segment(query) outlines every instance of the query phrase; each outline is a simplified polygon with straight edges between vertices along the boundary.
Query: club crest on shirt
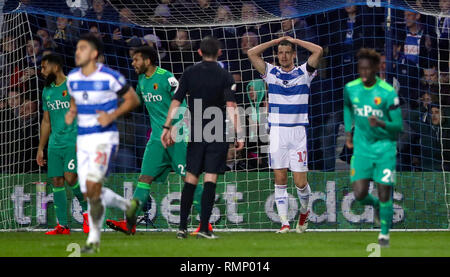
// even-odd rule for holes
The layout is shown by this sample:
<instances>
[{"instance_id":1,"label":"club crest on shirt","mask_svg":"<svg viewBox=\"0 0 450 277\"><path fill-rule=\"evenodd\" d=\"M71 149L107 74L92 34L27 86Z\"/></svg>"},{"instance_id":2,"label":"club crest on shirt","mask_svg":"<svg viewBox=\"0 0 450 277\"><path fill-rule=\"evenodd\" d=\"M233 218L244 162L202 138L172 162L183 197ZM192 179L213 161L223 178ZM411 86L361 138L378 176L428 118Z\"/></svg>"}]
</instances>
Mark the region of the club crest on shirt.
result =
<instances>
[{"instance_id":1,"label":"club crest on shirt","mask_svg":"<svg viewBox=\"0 0 450 277\"><path fill-rule=\"evenodd\" d=\"M68 96L67 95L67 90L63 90L62 95L64 97Z\"/></svg>"},{"instance_id":2,"label":"club crest on shirt","mask_svg":"<svg viewBox=\"0 0 450 277\"><path fill-rule=\"evenodd\" d=\"M158 84L156 83L153 84L153 89L156 90L158 89Z\"/></svg>"},{"instance_id":3,"label":"club crest on shirt","mask_svg":"<svg viewBox=\"0 0 450 277\"><path fill-rule=\"evenodd\" d=\"M374 103L377 105L381 104L381 97L375 97L374 99Z\"/></svg>"},{"instance_id":4,"label":"club crest on shirt","mask_svg":"<svg viewBox=\"0 0 450 277\"><path fill-rule=\"evenodd\" d=\"M95 81L93 85L95 90L101 90L103 86L102 83L102 82L97 81L96 83Z\"/></svg>"}]
</instances>

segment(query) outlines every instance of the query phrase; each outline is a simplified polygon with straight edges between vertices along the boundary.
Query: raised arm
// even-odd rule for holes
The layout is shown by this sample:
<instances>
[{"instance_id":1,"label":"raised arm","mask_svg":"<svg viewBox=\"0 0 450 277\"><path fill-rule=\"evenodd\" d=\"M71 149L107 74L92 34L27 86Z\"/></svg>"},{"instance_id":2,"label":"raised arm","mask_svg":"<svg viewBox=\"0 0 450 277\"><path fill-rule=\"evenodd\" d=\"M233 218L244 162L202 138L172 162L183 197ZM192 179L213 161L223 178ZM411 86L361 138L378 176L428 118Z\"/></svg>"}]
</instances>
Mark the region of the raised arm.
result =
<instances>
[{"instance_id":1,"label":"raised arm","mask_svg":"<svg viewBox=\"0 0 450 277\"><path fill-rule=\"evenodd\" d=\"M301 40L288 37L287 39L293 43L311 52L311 54L308 59L308 63L311 67L318 68L320 61L321 58L323 54L323 50L322 47L313 43Z\"/></svg>"},{"instance_id":2,"label":"raised arm","mask_svg":"<svg viewBox=\"0 0 450 277\"><path fill-rule=\"evenodd\" d=\"M275 39L268 42L263 43L252 48L248 50L247 54L251 63L258 72L263 75L266 73L266 66L264 61L261 56L261 55L265 50L269 48L277 45L283 40L289 38L287 37L283 37L281 38Z\"/></svg>"}]
</instances>

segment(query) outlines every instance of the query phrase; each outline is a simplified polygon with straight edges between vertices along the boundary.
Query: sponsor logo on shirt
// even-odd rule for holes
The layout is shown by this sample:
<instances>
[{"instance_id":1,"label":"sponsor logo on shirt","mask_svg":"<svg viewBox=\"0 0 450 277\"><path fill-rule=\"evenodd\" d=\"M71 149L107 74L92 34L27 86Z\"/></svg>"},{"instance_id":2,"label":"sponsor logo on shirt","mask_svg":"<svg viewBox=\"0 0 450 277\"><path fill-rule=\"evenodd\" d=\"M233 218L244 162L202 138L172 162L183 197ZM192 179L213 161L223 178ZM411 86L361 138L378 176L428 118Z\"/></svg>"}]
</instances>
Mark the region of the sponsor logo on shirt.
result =
<instances>
[{"instance_id":1,"label":"sponsor logo on shirt","mask_svg":"<svg viewBox=\"0 0 450 277\"><path fill-rule=\"evenodd\" d=\"M160 95L154 95L151 93L146 93L148 94L143 94L143 99L144 97L145 102L158 102L162 101L162 96Z\"/></svg>"},{"instance_id":2,"label":"sponsor logo on shirt","mask_svg":"<svg viewBox=\"0 0 450 277\"><path fill-rule=\"evenodd\" d=\"M47 102L47 108L50 110L69 109L70 107L70 103L69 101L65 101L55 100L55 102Z\"/></svg>"},{"instance_id":3,"label":"sponsor logo on shirt","mask_svg":"<svg viewBox=\"0 0 450 277\"><path fill-rule=\"evenodd\" d=\"M382 110L378 109L374 109L369 105L364 105L364 106L360 108L356 105L353 105L355 115L366 117L372 116L373 115L379 117L383 117L384 114Z\"/></svg>"}]
</instances>

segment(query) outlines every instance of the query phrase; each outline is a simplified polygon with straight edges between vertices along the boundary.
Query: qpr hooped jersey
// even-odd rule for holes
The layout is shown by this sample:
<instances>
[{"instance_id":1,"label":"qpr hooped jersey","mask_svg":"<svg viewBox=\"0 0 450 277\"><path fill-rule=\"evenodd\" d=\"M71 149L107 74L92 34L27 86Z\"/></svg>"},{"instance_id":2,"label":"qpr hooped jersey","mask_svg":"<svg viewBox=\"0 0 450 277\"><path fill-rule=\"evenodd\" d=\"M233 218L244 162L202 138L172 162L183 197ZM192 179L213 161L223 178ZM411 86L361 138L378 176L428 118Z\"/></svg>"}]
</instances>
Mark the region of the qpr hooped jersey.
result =
<instances>
[{"instance_id":1,"label":"qpr hooped jersey","mask_svg":"<svg viewBox=\"0 0 450 277\"><path fill-rule=\"evenodd\" d=\"M308 105L311 81L316 75L316 71L311 73L306 70L306 63L296 67L289 72L285 72L278 66L274 66L266 62L266 74L262 77L268 85L269 120L269 127L274 126L286 127L305 126L309 124L308 117Z\"/></svg>"},{"instance_id":2,"label":"qpr hooped jersey","mask_svg":"<svg viewBox=\"0 0 450 277\"><path fill-rule=\"evenodd\" d=\"M119 144L119 136L116 122L112 122L109 126L103 127L99 124L97 111L103 111L109 113L114 112L118 106L118 94L126 85L126 81L122 74L102 64L98 63L97 70L88 76L83 75L80 68L76 68L69 73L67 80L67 84L70 95L74 99L77 106L77 114L78 136L95 136L95 142L100 143L106 143Z\"/></svg>"}]
</instances>

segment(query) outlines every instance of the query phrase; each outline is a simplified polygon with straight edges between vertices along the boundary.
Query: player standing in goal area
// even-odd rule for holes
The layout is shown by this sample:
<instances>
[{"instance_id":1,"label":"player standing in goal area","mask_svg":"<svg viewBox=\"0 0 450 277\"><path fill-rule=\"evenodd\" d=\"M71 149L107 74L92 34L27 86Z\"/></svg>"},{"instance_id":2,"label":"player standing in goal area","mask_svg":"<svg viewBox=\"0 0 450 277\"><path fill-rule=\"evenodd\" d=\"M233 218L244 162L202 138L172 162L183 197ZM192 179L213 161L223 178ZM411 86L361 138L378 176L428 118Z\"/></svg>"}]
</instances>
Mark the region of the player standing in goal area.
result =
<instances>
[{"instance_id":1,"label":"player standing in goal area","mask_svg":"<svg viewBox=\"0 0 450 277\"><path fill-rule=\"evenodd\" d=\"M141 102L145 105L150 117L152 132L144 153L143 160L136 190L134 192L133 198L139 200L140 204L138 209L136 215L140 212L149 199L150 191L150 186L152 182L159 183L165 182L169 173L172 169L184 179L185 175L186 157L186 152L187 144L186 140L181 140L165 150L160 139L173 95L177 89L179 84L172 73L156 65L157 57L157 51L152 47L146 46L137 49L134 53L132 65L139 76L136 92ZM106 223L112 229L123 232L127 234L134 234L136 230L136 223L128 227L126 221L117 221L108 219ZM181 119L174 119L173 124L175 124ZM180 106L186 107L185 101ZM208 229L213 230L210 224Z\"/></svg>"},{"instance_id":2,"label":"player standing in goal area","mask_svg":"<svg viewBox=\"0 0 450 277\"><path fill-rule=\"evenodd\" d=\"M307 139L305 127L308 123L308 103L311 81L315 76L323 51L321 47L312 43L289 37L283 37L256 46L248 51L248 57L253 65L268 85L269 120L269 140L270 168L273 169L275 180L275 200L282 227L276 233L288 233L290 229L288 218L287 170L290 169L293 173L294 180L301 206L299 219L296 228L296 233L302 233L307 229L309 211L308 206L311 190L307 180L308 165L307 160ZM278 45L277 55L280 66L275 66L266 62L261 58L261 54L267 49ZM304 48L312 53L306 62L299 66L293 65L296 57L296 45Z\"/></svg>"},{"instance_id":3,"label":"player standing in goal area","mask_svg":"<svg viewBox=\"0 0 450 277\"><path fill-rule=\"evenodd\" d=\"M78 125L77 146L78 175L81 190L88 200L89 210L89 233L86 244L82 251L84 253L94 253L99 251L100 237L106 207L116 207L126 212L127 220L135 221L135 212L139 205L137 200L127 200L102 185L107 174L111 159L115 156L119 142L119 135L115 119L131 111L139 105L139 100L133 88L128 85L124 77L119 73L97 62L97 58L102 52L103 47L98 38L90 34L81 37L77 44L75 56L76 68L69 73L67 80L67 84L71 98L70 108L65 117L66 124L72 124L76 116ZM119 107L118 102L119 95L125 100Z\"/></svg>"},{"instance_id":4,"label":"player standing in goal area","mask_svg":"<svg viewBox=\"0 0 450 277\"><path fill-rule=\"evenodd\" d=\"M44 166L47 162L44 158L44 149L48 141L48 149L47 153L48 161L48 171L47 176L52 179L53 189L54 205L58 223L54 230L45 233L49 235L70 234L70 228L68 227L67 208L67 197L64 184L66 181L71 188L74 195L78 200L82 208L83 214L83 232L89 233L87 208L87 204L81 191L77 178L76 139L77 129L75 120L70 126L65 124L64 117L70 106L70 96L68 93L66 78L63 71L63 59L58 55L51 53L43 57L41 61L41 73L45 77L46 83L42 95L43 110L44 114L40 130L40 138L36 160L39 166Z\"/></svg>"},{"instance_id":5,"label":"player standing in goal area","mask_svg":"<svg viewBox=\"0 0 450 277\"><path fill-rule=\"evenodd\" d=\"M355 197L361 204L374 206L375 216L381 222L381 231L378 237L379 245L383 247L389 247L389 231L393 216L392 188L395 181L395 174L398 135L403 129L401 110L399 106L399 99L395 90L392 86L376 76L380 62L380 56L375 50L362 48L357 54L358 62L358 71L360 78L346 84L344 90L344 115L345 131L347 135L346 144L348 148L354 148L353 155L351 159L351 169L350 176ZM368 193L371 179L377 184L378 198ZM351 133L354 124L354 134Z\"/></svg>"},{"instance_id":6,"label":"player standing in goal area","mask_svg":"<svg viewBox=\"0 0 450 277\"><path fill-rule=\"evenodd\" d=\"M187 223L192 204L195 191L201 174L205 171L204 180L204 187L201 202L200 230L197 234L197 238L216 239L214 234L208 230L208 225L202 223L209 222L213 208L218 174L224 174L229 143L226 138L225 111L229 115L234 128L238 135L236 146L237 152L243 148L243 139L239 124L239 118L236 113L235 88L234 80L230 73L218 65L217 58L221 55L220 42L216 39L208 36L200 42L199 53L203 61L194 65L185 70L181 78L179 87L173 97L165 123L163 132L161 136L161 141L164 147L168 147L176 141L172 127L173 120L181 104L187 96L189 111L191 115L190 134L191 138L187 147L186 172L185 184L182 191L180 205L180 223L176 238L183 239L187 238ZM206 115L211 111L215 116ZM209 126L210 133L207 132Z\"/></svg>"}]
</instances>

